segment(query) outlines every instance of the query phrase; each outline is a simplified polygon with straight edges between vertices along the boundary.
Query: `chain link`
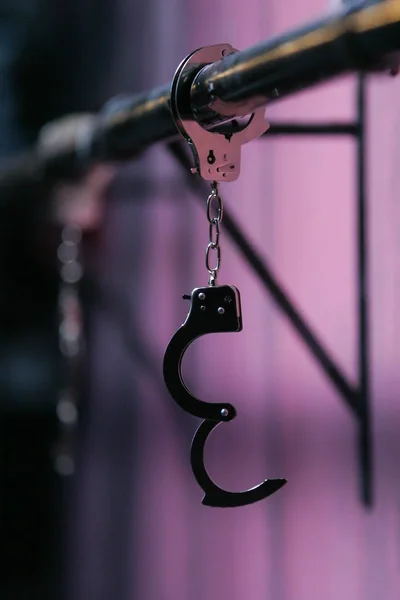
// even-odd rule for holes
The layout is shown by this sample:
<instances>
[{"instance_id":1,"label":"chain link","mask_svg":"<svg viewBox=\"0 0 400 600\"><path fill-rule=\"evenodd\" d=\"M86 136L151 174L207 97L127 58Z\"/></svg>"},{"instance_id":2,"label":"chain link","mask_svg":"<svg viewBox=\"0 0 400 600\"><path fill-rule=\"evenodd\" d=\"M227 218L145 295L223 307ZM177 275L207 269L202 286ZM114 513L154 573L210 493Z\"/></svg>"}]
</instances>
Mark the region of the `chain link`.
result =
<instances>
[{"instance_id":1,"label":"chain link","mask_svg":"<svg viewBox=\"0 0 400 600\"><path fill-rule=\"evenodd\" d=\"M223 217L223 207L222 200L218 192L218 183L214 181L211 185L211 193L208 197L207 202L207 219L209 223L209 242L206 249L206 267L209 273L209 286L215 286L219 269L221 264L221 249L219 244L220 232L220 227ZM211 264L211 256L212 252L216 253L214 265Z\"/></svg>"},{"instance_id":2,"label":"chain link","mask_svg":"<svg viewBox=\"0 0 400 600\"><path fill-rule=\"evenodd\" d=\"M62 384L57 405L57 414L59 421L59 434L54 451L54 467L57 473L62 476L72 476L75 469L75 444L76 430L79 418L78 393L80 366L83 348L83 317L79 291L79 284L83 275L83 270L80 260L80 248L82 233L79 227L71 226L65 226L61 233L62 239L57 252L60 267L59 312L60 317L59 326L59 340L60 350L65 360L65 373Z\"/></svg>"}]
</instances>

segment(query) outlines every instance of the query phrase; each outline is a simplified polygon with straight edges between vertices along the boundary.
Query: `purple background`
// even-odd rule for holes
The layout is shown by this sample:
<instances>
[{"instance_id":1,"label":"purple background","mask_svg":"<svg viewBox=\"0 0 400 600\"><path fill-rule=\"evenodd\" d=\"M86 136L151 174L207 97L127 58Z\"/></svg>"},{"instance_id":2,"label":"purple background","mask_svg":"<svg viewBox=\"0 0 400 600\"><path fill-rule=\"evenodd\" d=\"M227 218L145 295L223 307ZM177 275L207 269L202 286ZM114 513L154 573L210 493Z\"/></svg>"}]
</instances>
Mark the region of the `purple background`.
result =
<instances>
[{"instance_id":1,"label":"purple background","mask_svg":"<svg viewBox=\"0 0 400 600\"><path fill-rule=\"evenodd\" d=\"M289 484L266 501L245 508L221 510L201 506L201 493L192 476L189 461L190 440L198 421L183 414L166 394L162 380L162 357L169 338L186 317L187 305L180 296L207 282L203 259L208 232L205 214L191 198L176 167L162 146L150 150L131 166L123 168L112 191L96 273L126 308L122 317L99 307L93 310L90 325L90 397L89 428L83 452L72 526L73 540L70 552L71 600L122 600L394 600L399 598L400 551L399 406L399 250L400 80L373 77L368 84L368 179L372 409L374 422L375 504L370 512L359 503L356 423L301 341L224 235L221 281L240 288L245 329L239 334L209 336L194 343L183 366L190 388L209 402L229 398L238 409L237 420L219 429L209 441L206 459L211 474L219 484L235 491L252 486L267 477L286 477ZM352 382L357 380L356 216L355 143L348 139L286 137L253 142L243 149L241 179L222 188L227 205L268 260L274 272ZM317 17L330 7L322 0L250 0L246 2L151 0L141 7L120 0L120 62L109 78L126 82L126 92L135 71L139 91L169 80L181 59L196 47L226 41L240 49ZM349 77L266 108L272 120L345 120L355 115L355 81Z\"/></svg>"}]
</instances>

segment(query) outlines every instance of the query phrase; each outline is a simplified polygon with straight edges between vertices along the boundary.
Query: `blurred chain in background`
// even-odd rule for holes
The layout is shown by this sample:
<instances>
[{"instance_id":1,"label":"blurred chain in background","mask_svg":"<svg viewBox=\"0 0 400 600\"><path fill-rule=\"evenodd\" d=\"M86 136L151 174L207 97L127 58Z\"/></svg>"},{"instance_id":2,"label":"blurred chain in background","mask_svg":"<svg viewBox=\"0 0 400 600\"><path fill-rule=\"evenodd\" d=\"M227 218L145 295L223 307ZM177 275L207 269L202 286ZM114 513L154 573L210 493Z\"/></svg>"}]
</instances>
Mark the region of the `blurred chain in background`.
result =
<instances>
[{"instance_id":1,"label":"blurred chain in background","mask_svg":"<svg viewBox=\"0 0 400 600\"><path fill-rule=\"evenodd\" d=\"M61 198L57 217L41 208L47 205L49 190L38 184L19 188L13 201L1 209L0 221L0 551L2 558L0 569L0 596L2 600L18 600L22 598L48 600L60 597L59 574L61 528L60 517L61 489L60 473L71 472L71 466L61 448L65 449L66 431L73 423L73 407L61 393L67 372L71 372L71 363L66 369L65 354L71 359L72 321L78 307L78 293L71 297L72 287L66 290L68 276L63 277L64 287L59 294L60 276L57 261L58 239L64 227L64 236L71 230L65 227L74 214L66 215ZM108 0L62 3L45 0L3 0L0 10L0 160L22 153L32 145L41 127L50 120L74 111L96 110L114 90L106 89L106 74L93 67L93 57L100 59L105 69L112 58L113 32L113 11ZM64 314L61 326L63 353L59 346L58 297ZM87 206L85 216L79 209L76 220L87 221ZM64 271L71 271L71 264L65 256ZM69 439L67 457L72 443Z\"/></svg>"}]
</instances>

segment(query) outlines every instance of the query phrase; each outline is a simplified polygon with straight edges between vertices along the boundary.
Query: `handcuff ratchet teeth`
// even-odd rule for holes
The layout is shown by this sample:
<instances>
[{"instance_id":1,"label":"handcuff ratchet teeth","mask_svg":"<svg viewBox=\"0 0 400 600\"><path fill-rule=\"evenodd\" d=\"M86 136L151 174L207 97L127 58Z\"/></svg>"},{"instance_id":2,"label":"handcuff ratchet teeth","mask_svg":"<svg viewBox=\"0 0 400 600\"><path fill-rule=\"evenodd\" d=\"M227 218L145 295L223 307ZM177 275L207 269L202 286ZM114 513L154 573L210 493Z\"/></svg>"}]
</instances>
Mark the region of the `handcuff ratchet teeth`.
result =
<instances>
[{"instance_id":1,"label":"handcuff ratchet teeth","mask_svg":"<svg viewBox=\"0 0 400 600\"><path fill-rule=\"evenodd\" d=\"M201 504L212 507L234 507L245 506L262 500L279 490L288 481L285 479L269 479L265 480L260 484L248 490L240 492L231 492L222 489L213 482L207 472L204 465L204 451L206 440L211 433L220 423L209 420L205 420L199 427L195 434L192 444L191 453L191 462L192 470L198 483L205 493Z\"/></svg>"}]
</instances>

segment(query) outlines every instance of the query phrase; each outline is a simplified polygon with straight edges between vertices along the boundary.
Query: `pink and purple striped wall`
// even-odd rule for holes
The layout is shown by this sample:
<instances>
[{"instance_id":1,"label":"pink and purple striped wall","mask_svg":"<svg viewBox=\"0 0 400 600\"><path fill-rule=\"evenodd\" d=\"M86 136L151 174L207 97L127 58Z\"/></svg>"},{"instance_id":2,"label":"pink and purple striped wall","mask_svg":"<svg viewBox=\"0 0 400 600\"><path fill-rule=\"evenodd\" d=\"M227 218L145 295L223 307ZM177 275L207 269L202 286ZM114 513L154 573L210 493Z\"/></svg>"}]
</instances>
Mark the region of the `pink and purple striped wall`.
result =
<instances>
[{"instance_id":1,"label":"pink and purple striped wall","mask_svg":"<svg viewBox=\"0 0 400 600\"><path fill-rule=\"evenodd\" d=\"M372 78L368 87L368 174L371 352L375 482L375 505L370 512L359 503L356 426L352 416L300 340L226 237L223 241L223 260L220 282L240 287L245 327L241 334L211 336L194 343L183 369L194 392L210 401L228 397L238 408L237 420L218 429L208 447L207 466L219 484L233 490L251 487L267 477L286 477L289 484L268 500L250 507L221 510L204 507L189 465L190 438L198 422L183 416L162 388L162 355L170 336L185 318L187 305L180 296L207 282L203 256L208 233L204 211L191 198L165 149L155 148L122 174L117 196L127 201L111 204L99 269L102 278L125 298L131 317L124 322L135 350L128 356L125 334L116 322L100 310L93 315L91 346L91 427L85 447L74 532L79 539L73 550L74 600L347 600L398 600L400 596L400 410L399 395L400 319L397 315L400 297L400 80ZM279 279L351 381L357 380L356 215L355 142L346 139L285 137L253 142L243 150L241 179L223 187L226 204L267 259ZM146 19L149 36L142 43L142 55L155 68L143 78L143 89L168 80L182 57L197 46L226 41L240 49L317 17L330 8L325 0L251 0L247 2L212 0L197 2L152 0ZM345 120L355 115L355 84L350 77L267 108L267 116L274 120ZM120 6L121 21L129 17L129 3ZM143 175L154 186L149 193L141 183Z\"/></svg>"}]
</instances>

